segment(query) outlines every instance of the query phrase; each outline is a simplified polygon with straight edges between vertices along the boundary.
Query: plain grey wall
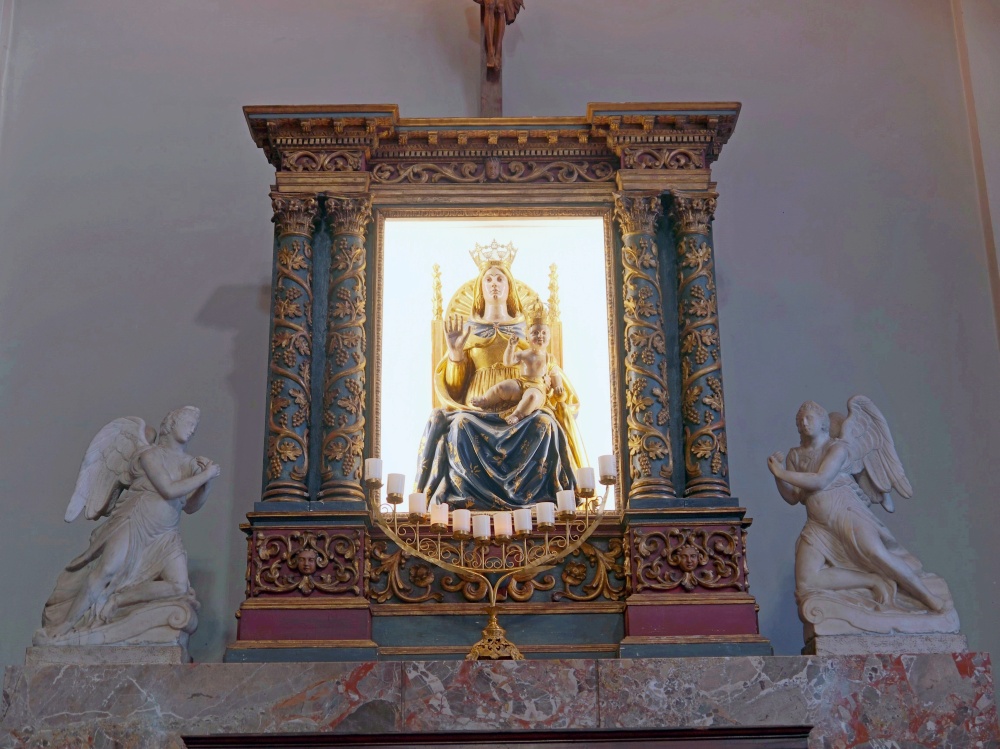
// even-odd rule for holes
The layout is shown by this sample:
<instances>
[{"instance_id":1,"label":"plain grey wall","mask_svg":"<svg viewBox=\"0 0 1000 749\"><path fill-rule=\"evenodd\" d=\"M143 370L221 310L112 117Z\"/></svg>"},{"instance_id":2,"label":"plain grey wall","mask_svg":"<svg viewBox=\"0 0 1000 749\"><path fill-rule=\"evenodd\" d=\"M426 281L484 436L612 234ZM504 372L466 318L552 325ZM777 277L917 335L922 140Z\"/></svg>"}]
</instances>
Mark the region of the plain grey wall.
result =
<instances>
[{"instance_id":1,"label":"plain grey wall","mask_svg":"<svg viewBox=\"0 0 1000 749\"><path fill-rule=\"evenodd\" d=\"M0 461L5 582L0 659L19 663L60 568L84 548L91 527L61 522L83 452L97 429L114 417L133 413L154 421L179 403L201 405L204 421L191 449L220 461L225 472L204 510L183 522L193 580L204 606L192 649L197 660L218 660L235 630L233 613L242 599L245 543L237 527L259 494L267 349L267 301L272 231L267 193L274 173L248 135L240 107L249 104L398 102L403 116L474 116L478 82L478 10L469 0L334 2L327 0L184 0L139 4L125 0L16 0L0 145L0 419L6 431ZM764 463L767 453L795 444L794 412L807 397L841 410L851 393L868 393L887 415L917 495L887 520L901 541L949 581L973 648L995 650L1000 647L994 473L1000 463L997 342L951 8L947 0L540 0L530 3L505 40L506 115L583 115L588 101L743 101L741 119L714 172L721 192L715 227L733 488L755 519L750 538L751 590L759 600L761 627L780 653L796 653L802 641L792 595L792 546L805 518L778 498ZM974 62L980 71L996 65L996 4L976 0L976 17L995 24L976 33Z\"/></svg>"}]
</instances>

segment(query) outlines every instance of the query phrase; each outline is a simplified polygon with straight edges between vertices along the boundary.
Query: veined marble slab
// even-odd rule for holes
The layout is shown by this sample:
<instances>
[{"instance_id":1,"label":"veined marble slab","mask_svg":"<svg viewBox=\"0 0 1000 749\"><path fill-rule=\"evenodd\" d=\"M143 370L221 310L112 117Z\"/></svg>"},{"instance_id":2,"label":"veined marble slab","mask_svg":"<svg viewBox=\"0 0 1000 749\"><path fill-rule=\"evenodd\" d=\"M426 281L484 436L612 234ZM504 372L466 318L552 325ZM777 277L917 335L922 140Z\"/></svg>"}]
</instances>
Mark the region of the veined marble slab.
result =
<instances>
[{"instance_id":1,"label":"veined marble slab","mask_svg":"<svg viewBox=\"0 0 1000 749\"><path fill-rule=\"evenodd\" d=\"M493 662L435 661L422 662L156 665L107 667L89 666L7 667L0 710L0 747L91 746L184 747L182 736L295 733L416 735L431 732L495 731L500 741L506 732L533 731L571 732L576 731L656 731L662 737L679 728L811 726L809 749L934 747L972 749L1000 746L991 665L986 653L908 655L759 657Z\"/></svg>"}]
</instances>

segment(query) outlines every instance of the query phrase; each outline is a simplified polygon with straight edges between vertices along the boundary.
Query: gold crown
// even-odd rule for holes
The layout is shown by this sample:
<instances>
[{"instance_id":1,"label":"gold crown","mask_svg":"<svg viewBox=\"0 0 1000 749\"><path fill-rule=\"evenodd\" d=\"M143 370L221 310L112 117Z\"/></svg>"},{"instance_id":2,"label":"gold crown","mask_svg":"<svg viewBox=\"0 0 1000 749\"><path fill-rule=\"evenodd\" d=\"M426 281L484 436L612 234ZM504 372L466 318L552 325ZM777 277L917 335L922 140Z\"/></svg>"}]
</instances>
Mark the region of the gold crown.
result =
<instances>
[{"instance_id":1,"label":"gold crown","mask_svg":"<svg viewBox=\"0 0 1000 749\"><path fill-rule=\"evenodd\" d=\"M544 304L539 301L532 307L529 323L529 327L541 324L542 325L549 325L549 317L548 312Z\"/></svg>"},{"instance_id":2,"label":"gold crown","mask_svg":"<svg viewBox=\"0 0 1000 749\"><path fill-rule=\"evenodd\" d=\"M470 251L470 255L476 263L480 271L490 266L500 266L509 269L515 258L518 251L511 242L506 245L499 244L495 238L489 245L476 244L474 249Z\"/></svg>"}]
</instances>

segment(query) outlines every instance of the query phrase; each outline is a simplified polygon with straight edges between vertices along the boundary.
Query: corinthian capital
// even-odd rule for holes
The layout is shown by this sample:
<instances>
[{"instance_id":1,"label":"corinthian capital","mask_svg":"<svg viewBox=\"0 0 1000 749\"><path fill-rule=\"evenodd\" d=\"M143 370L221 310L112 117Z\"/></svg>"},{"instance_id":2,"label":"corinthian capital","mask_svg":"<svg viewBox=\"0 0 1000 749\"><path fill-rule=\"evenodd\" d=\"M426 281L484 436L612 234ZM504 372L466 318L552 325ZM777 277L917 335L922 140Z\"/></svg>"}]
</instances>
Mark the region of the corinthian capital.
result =
<instances>
[{"instance_id":1,"label":"corinthian capital","mask_svg":"<svg viewBox=\"0 0 1000 749\"><path fill-rule=\"evenodd\" d=\"M272 220L278 228L280 237L291 235L300 235L307 238L312 238L312 223L315 218L318 208L316 199L311 196L300 196L271 193L272 205L274 215Z\"/></svg>"},{"instance_id":2,"label":"corinthian capital","mask_svg":"<svg viewBox=\"0 0 1000 749\"><path fill-rule=\"evenodd\" d=\"M714 192L692 193L674 192L669 214L673 222L675 232L679 234L698 234L707 235L713 218L718 195Z\"/></svg>"},{"instance_id":3,"label":"corinthian capital","mask_svg":"<svg viewBox=\"0 0 1000 749\"><path fill-rule=\"evenodd\" d=\"M663 212L660 193L637 193L615 192L615 217L619 223L623 235L637 233L654 234L656 230L656 224Z\"/></svg>"},{"instance_id":4,"label":"corinthian capital","mask_svg":"<svg viewBox=\"0 0 1000 749\"><path fill-rule=\"evenodd\" d=\"M329 225L331 234L353 234L364 237L367 225L371 219L372 211L372 201L370 195L362 195L354 198L348 198L328 197L326 203Z\"/></svg>"}]
</instances>

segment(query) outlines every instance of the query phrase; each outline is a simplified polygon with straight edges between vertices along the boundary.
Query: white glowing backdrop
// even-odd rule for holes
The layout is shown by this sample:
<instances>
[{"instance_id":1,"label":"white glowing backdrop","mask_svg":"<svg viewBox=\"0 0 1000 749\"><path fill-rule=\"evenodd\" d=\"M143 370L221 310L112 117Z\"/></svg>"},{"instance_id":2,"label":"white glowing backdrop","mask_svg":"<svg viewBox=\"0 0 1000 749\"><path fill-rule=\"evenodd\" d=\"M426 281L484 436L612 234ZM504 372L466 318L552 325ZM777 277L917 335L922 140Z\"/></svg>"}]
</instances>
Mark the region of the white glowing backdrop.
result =
<instances>
[{"instance_id":1,"label":"white glowing backdrop","mask_svg":"<svg viewBox=\"0 0 1000 749\"><path fill-rule=\"evenodd\" d=\"M530 285L544 302L548 299L549 267L554 262L558 267L560 308L563 325L564 369L580 396L581 406L578 422L591 465L597 466L597 456L613 452L603 219L595 218L562 219L456 220L385 220L384 248L381 419L381 455L386 472L405 472L409 488L415 477L419 439L432 408L431 359L432 265L440 264L444 306L459 286L477 275L477 267L468 252L477 244L512 242L519 251L511 269L516 279Z\"/></svg>"}]
</instances>

